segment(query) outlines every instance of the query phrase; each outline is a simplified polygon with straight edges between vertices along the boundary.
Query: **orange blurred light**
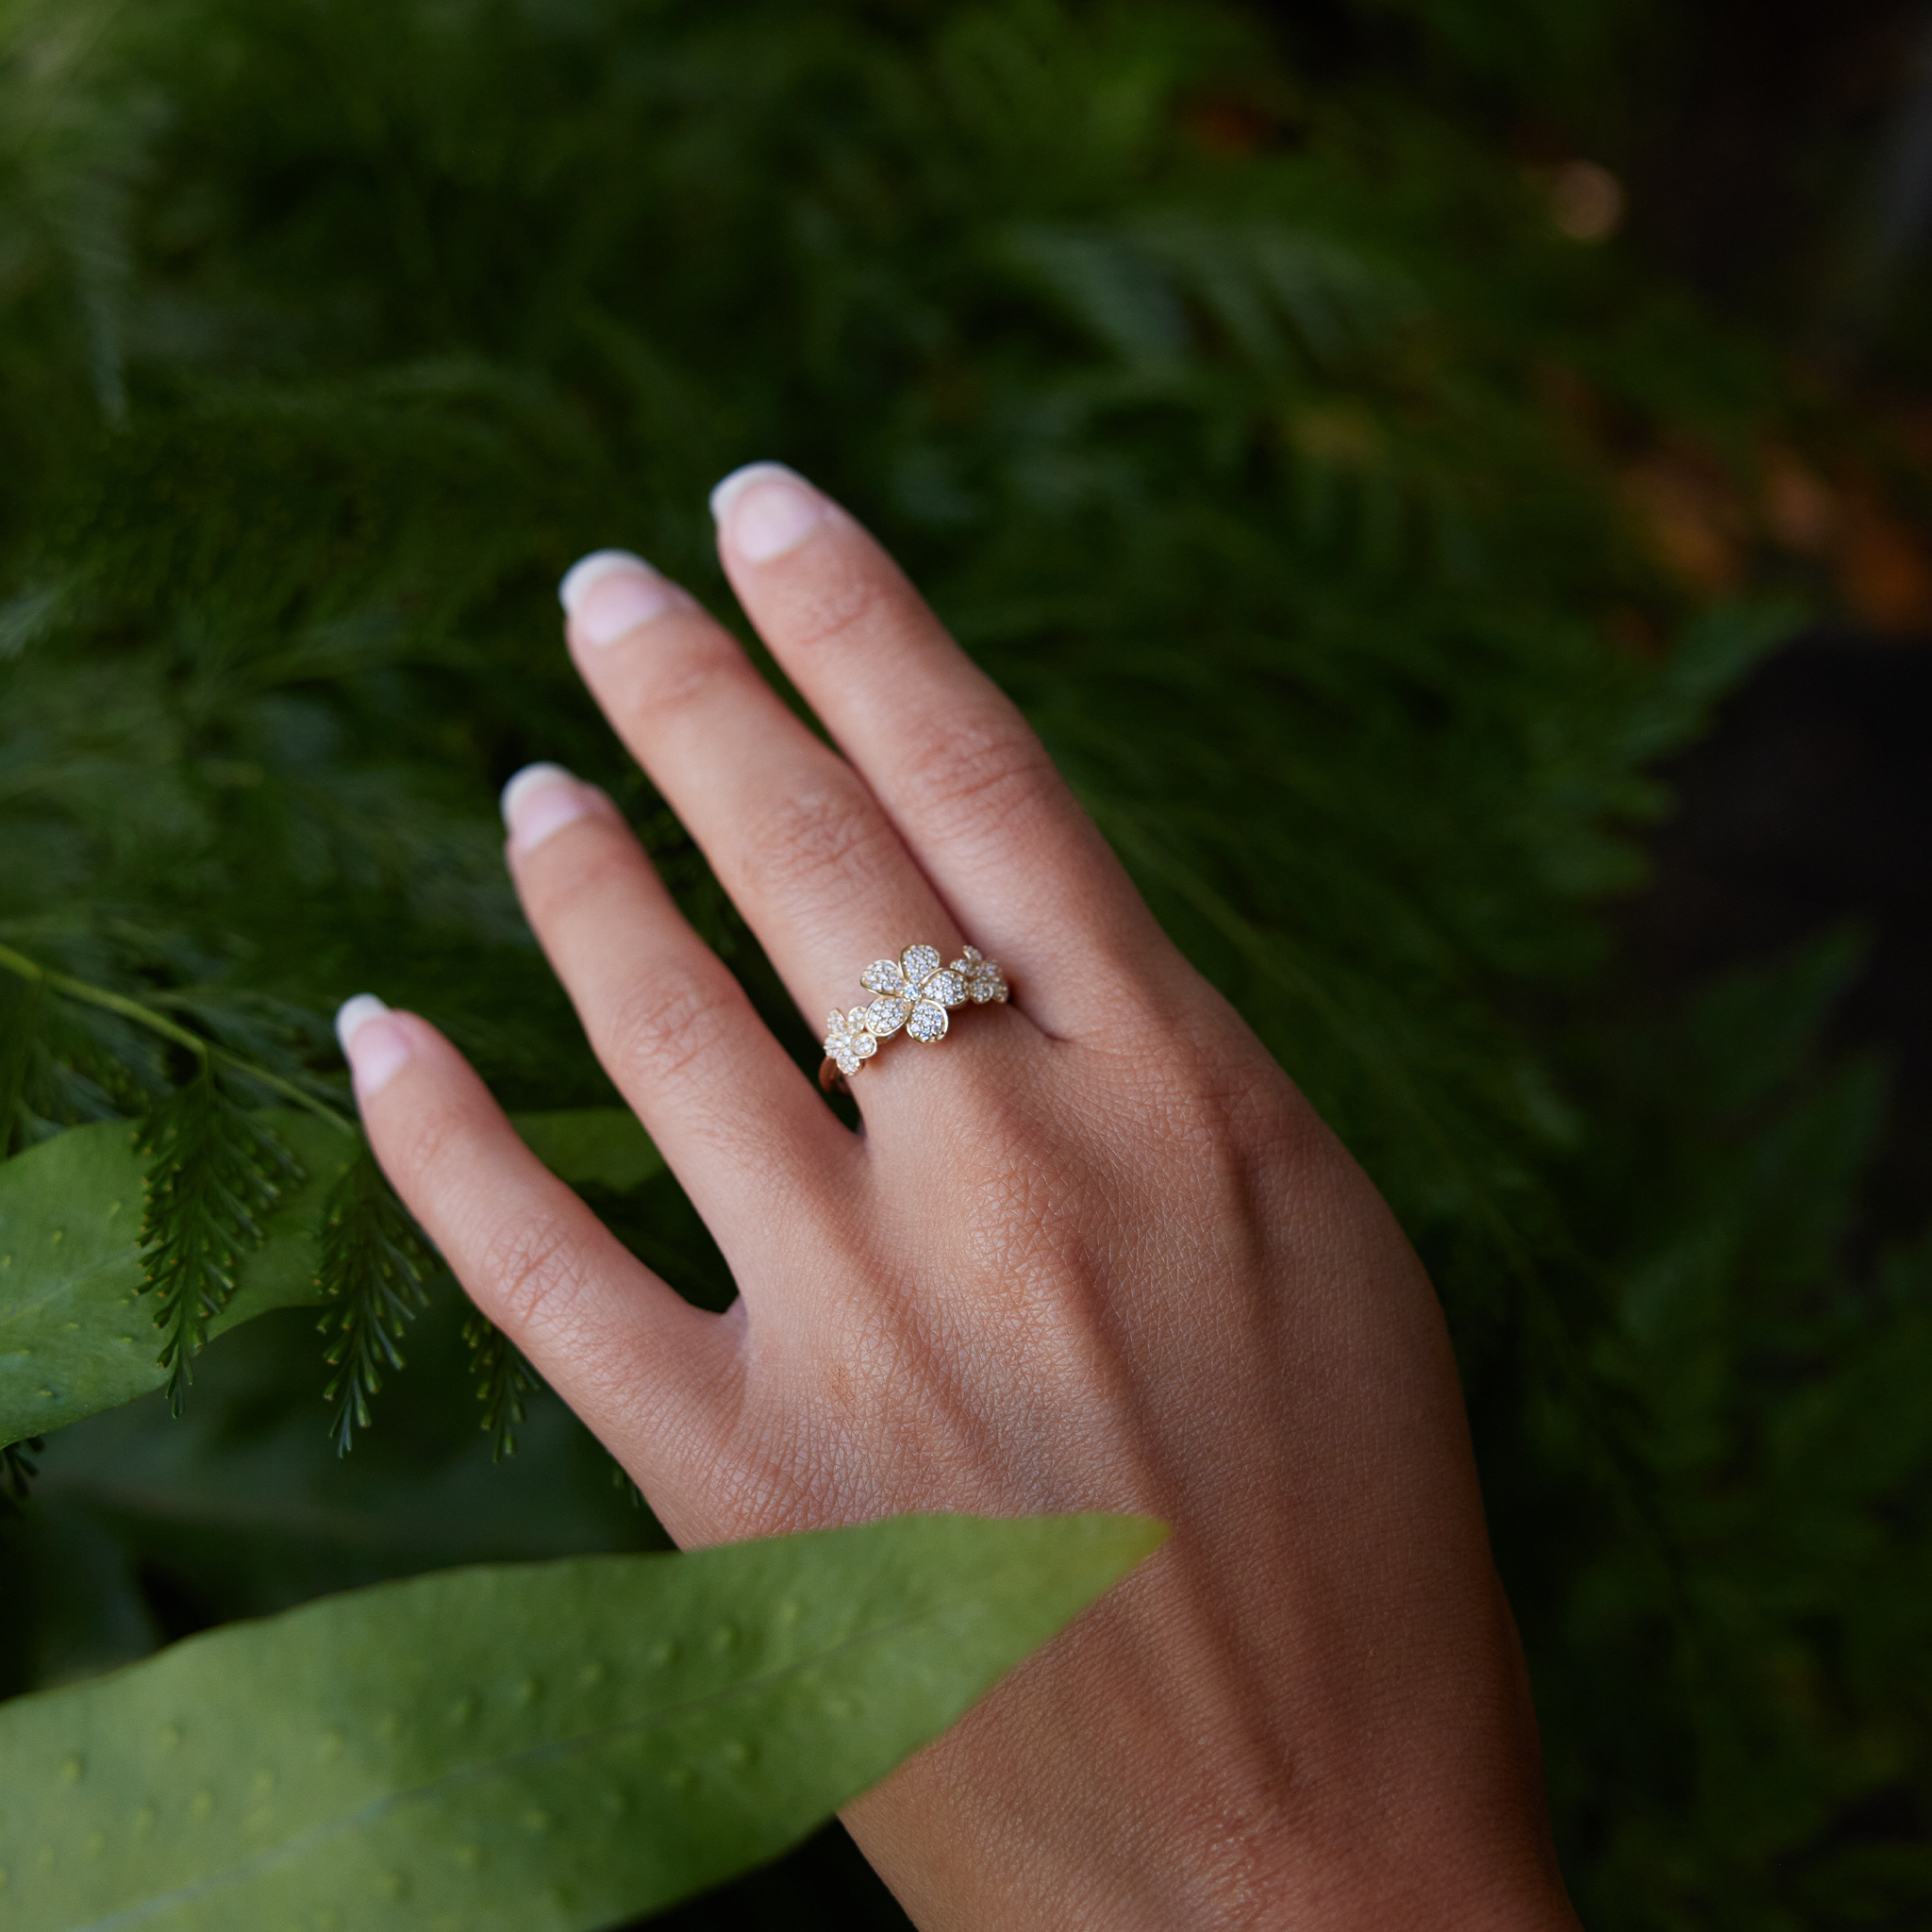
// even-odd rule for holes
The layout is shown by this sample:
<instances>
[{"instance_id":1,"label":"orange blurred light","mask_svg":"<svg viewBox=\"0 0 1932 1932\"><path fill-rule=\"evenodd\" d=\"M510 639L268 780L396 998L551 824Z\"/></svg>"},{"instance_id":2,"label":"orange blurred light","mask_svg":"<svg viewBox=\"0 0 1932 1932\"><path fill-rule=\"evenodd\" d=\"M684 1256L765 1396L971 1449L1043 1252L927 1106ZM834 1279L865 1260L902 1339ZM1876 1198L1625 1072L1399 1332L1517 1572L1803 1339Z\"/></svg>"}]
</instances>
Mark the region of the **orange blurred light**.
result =
<instances>
[{"instance_id":1,"label":"orange blurred light","mask_svg":"<svg viewBox=\"0 0 1932 1932\"><path fill-rule=\"evenodd\" d=\"M1614 174L1595 163L1578 158L1557 167L1548 176L1548 195L1551 218L1559 232L1577 242L1595 242L1607 239L1622 225L1626 207L1625 192Z\"/></svg>"}]
</instances>

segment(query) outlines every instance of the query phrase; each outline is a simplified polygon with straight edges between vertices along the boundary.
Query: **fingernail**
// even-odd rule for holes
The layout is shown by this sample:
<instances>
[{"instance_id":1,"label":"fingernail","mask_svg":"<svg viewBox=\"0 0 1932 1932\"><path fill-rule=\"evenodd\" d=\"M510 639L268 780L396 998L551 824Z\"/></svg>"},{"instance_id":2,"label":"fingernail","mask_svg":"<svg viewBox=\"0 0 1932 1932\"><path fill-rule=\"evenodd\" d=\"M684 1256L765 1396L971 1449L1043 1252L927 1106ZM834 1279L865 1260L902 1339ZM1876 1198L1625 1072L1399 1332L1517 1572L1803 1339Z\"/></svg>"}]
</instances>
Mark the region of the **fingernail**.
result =
<instances>
[{"instance_id":1,"label":"fingernail","mask_svg":"<svg viewBox=\"0 0 1932 1932\"><path fill-rule=\"evenodd\" d=\"M731 547L744 559L755 564L770 561L795 547L827 516L828 501L805 479L782 464L768 461L750 464L731 473L717 485L709 497L712 513Z\"/></svg>"},{"instance_id":2,"label":"fingernail","mask_svg":"<svg viewBox=\"0 0 1932 1932\"><path fill-rule=\"evenodd\" d=\"M358 1097L366 1101L381 1090L409 1057L409 1045L404 1030L390 1015L391 1010L376 996L365 993L350 997L338 1010L334 1027L343 1054L350 1065Z\"/></svg>"},{"instance_id":3,"label":"fingernail","mask_svg":"<svg viewBox=\"0 0 1932 1932\"><path fill-rule=\"evenodd\" d=\"M507 782L500 796L500 808L514 849L528 853L556 832L587 814L591 805L585 787L565 767L541 761L523 768Z\"/></svg>"},{"instance_id":4,"label":"fingernail","mask_svg":"<svg viewBox=\"0 0 1932 1932\"><path fill-rule=\"evenodd\" d=\"M575 636L592 647L608 645L654 619L681 600L678 589L638 556L619 549L592 552L575 564L559 583L558 595Z\"/></svg>"}]
</instances>

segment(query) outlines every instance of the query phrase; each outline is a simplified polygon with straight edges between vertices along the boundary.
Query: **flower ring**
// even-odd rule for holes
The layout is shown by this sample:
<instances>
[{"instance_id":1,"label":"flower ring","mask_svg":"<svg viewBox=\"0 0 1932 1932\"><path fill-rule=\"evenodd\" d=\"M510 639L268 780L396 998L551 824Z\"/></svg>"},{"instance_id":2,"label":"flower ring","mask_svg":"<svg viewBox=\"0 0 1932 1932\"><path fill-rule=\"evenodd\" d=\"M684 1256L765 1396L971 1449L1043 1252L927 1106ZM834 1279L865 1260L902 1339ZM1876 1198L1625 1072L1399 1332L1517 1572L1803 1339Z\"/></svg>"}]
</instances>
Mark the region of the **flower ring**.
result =
<instances>
[{"instance_id":1,"label":"flower ring","mask_svg":"<svg viewBox=\"0 0 1932 1932\"><path fill-rule=\"evenodd\" d=\"M939 950L924 944L907 945L898 960L879 959L867 966L859 976L860 984L876 996L868 1005L828 1014L824 1042L825 1059L820 1073L821 1085L829 1092L876 1053L880 1042L901 1030L921 1043L933 1044L944 1039L950 1028L948 1012L969 1004L1006 1003L1010 991L999 966L969 945L952 964L941 966Z\"/></svg>"}]
</instances>

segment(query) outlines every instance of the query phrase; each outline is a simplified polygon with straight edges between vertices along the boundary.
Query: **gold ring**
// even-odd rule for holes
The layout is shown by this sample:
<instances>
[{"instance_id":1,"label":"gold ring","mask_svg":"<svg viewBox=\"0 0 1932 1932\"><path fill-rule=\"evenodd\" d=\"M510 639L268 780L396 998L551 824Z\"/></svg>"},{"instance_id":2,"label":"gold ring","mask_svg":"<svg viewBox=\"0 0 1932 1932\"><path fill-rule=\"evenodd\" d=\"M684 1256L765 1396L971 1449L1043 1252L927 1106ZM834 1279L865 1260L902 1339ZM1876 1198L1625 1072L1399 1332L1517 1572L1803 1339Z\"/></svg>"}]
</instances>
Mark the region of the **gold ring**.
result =
<instances>
[{"instance_id":1,"label":"gold ring","mask_svg":"<svg viewBox=\"0 0 1932 1932\"><path fill-rule=\"evenodd\" d=\"M942 965L940 951L927 944L906 945L898 959L875 959L859 974L859 984L875 995L868 1005L830 1012L827 1020L820 1084L827 1093L836 1090L877 1052L881 1042L900 1031L926 1045L941 1042L950 1030L949 1012L970 1004L1005 1003L1010 991L999 966L968 945L951 965Z\"/></svg>"}]
</instances>

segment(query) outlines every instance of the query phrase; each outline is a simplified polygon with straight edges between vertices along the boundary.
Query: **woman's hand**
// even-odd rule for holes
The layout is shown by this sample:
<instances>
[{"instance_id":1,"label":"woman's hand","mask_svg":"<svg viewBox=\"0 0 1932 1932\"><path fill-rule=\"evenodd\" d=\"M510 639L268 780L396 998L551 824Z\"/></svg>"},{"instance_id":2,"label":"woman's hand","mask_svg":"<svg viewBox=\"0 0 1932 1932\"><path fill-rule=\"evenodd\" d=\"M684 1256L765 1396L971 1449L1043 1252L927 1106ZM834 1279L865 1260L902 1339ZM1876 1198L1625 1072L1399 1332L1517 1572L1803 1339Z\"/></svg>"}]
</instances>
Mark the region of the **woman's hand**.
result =
<instances>
[{"instance_id":1,"label":"woman's hand","mask_svg":"<svg viewBox=\"0 0 1932 1932\"><path fill-rule=\"evenodd\" d=\"M1171 946L1014 707L964 657L864 529L789 471L759 464L715 492L724 564L749 616L844 755L816 740L695 601L634 559L600 553L565 580L570 649L603 710L705 852L809 1021L864 1001L859 969L919 941L951 960L969 941L1006 969L1014 1003L964 1007L940 1045L892 1038L851 1082L865 1125L848 1132L684 920L605 795L544 766L507 789L509 861L527 914L605 1065L715 1234L741 1293L724 1317L695 1311L627 1253L525 1148L479 1080L426 1021L358 1001L343 1018L361 1106L380 1160L470 1292L632 1473L674 1538L693 1545L910 1511L1144 1510L1174 1526L1156 1557L846 1815L860 1843L923 1926L999 1928L1570 1926L1544 1825L1535 1733L1512 1624L1491 1565L1451 1350L1433 1291L1380 1198L1235 1013Z\"/></svg>"}]
</instances>

